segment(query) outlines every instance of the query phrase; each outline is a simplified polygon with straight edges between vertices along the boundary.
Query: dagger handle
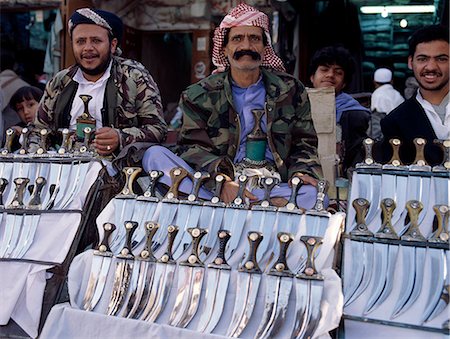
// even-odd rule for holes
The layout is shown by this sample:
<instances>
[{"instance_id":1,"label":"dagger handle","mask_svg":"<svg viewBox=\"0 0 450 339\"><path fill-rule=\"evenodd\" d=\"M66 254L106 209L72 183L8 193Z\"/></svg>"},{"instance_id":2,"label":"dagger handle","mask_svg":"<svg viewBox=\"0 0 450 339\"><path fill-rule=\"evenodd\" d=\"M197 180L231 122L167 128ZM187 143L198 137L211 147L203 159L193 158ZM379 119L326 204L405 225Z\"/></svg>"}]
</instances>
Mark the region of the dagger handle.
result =
<instances>
[{"instance_id":1,"label":"dagger handle","mask_svg":"<svg viewBox=\"0 0 450 339\"><path fill-rule=\"evenodd\" d=\"M368 210L370 206L370 202L363 198L358 198L352 201L352 205L356 212L356 221L357 225L354 228L350 233L351 235L362 236L373 236L373 234L367 227L365 218L367 214Z\"/></svg>"},{"instance_id":2,"label":"dagger handle","mask_svg":"<svg viewBox=\"0 0 450 339\"><path fill-rule=\"evenodd\" d=\"M261 183L263 187L264 191L264 196L261 203L264 207L266 207L270 205L270 196L271 192L275 186L279 183L279 179L270 177L265 177L267 178L263 178Z\"/></svg>"},{"instance_id":3,"label":"dagger handle","mask_svg":"<svg viewBox=\"0 0 450 339\"><path fill-rule=\"evenodd\" d=\"M262 272L258 265L257 260L257 250L263 238L263 234L261 232L249 231L247 236L249 243L249 253L244 264L239 268L239 271L243 271L249 273L262 273Z\"/></svg>"},{"instance_id":4,"label":"dagger handle","mask_svg":"<svg viewBox=\"0 0 450 339\"><path fill-rule=\"evenodd\" d=\"M219 173L219 174L216 175L214 180L215 182L214 196L213 197L211 200L212 203L218 203L220 200L221 193L223 185L225 181L225 177L224 175Z\"/></svg>"},{"instance_id":5,"label":"dagger handle","mask_svg":"<svg viewBox=\"0 0 450 339\"><path fill-rule=\"evenodd\" d=\"M15 189L15 195L11 203L10 208L21 208L23 207L23 203L24 195L26 188L30 180L27 178L17 178L13 180L16 186Z\"/></svg>"},{"instance_id":6,"label":"dagger handle","mask_svg":"<svg viewBox=\"0 0 450 339\"><path fill-rule=\"evenodd\" d=\"M62 136L61 146L58 151L59 154L64 154L68 151L69 135L69 129L65 128L61 128L63 129L58 129Z\"/></svg>"},{"instance_id":7,"label":"dagger handle","mask_svg":"<svg viewBox=\"0 0 450 339\"><path fill-rule=\"evenodd\" d=\"M418 223L419 215L423 208L423 204L419 201L415 200L411 200L406 203L406 207L410 221L410 225L407 230L401 238L402 240L413 241L426 241L425 237L421 234Z\"/></svg>"},{"instance_id":8,"label":"dagger handle","mask_svg":"<svg viewBox=\"0 0 450 339\"><path fill-rule=\"evenodd\" d=\"M329 186L327 181L325 180L320 180L317 184L317 191L318 189L317 195L317 199L314 208L315 211L320 212L324 211L325 207L324 206L324 200Z\"/></svg>"},{"instance_id":9,"label":"dagger handle","mask_svg":"<svg viewBox=\"0 0 450 339\"><path fill-rule=\"evenodd\" d=\"M206 172L196 172L192 175L188 175L191 177L192 183L193 183L191 192L188 196L188 201L192 202L197 200L198 198L200 188L204 181L210 178L210 174Z\"/></svg>"},{"instance_id":10,"label":"dagger handle","mask_svg":"<svg viewBox=\"0 0 450 339\"><path fill-rule=\"evenodd\" d=\"M307 257L305 267L302 273L298 274L297 277L301 278L319 280L323 280L323 277L317 271L315 265L315 254L323 241L323 237L309 236L302 236L300 239L304 244L307 250Z\"/></svg>"},{"instance_id":11,"label":"dagger handle","mask_svg":"<svg viewBox=\"0 0 450 339\"><path fill-rule=\"evenodd\" d=\"M413 165L422 166L426 166L427 164L426 159L425 161L424 149L426 144L426 140L423 138L415 138L413 141L415 148L416 152L415 161L414 159Z\"/></svg>"},{"instance_id":12,"label":"dagger handle","mask_svg":"<svg viewBox=\"0 0 450 339\"><path fill-rule=\"evenodd\" d=\"M150 182L148 187L144 194L145 197L155 197L155 191L158 180L165 174L161 171L153 170L149 172Z\"/></svg>"},{"instance_id":13,"label":"dagger handle","mask_svg":"<svg viewBox=\"0 0 450 339\"><path fill-rule=\"evenodd\" d=\"M437 223L437 229L433 233L428 240L428 242L439 243L448 243L449 239L449 232L448 228L450 212L449 206L445 205L434 205L433 209L436 215Z\"/></svg>"},{"instance_id":14,"label":"dagger handle","mask_svg":"<svg viewBox=\"0 0 450 339\"><path fill-rule=\"evenodd\" d=\"M389 140L389 142L391 145L393 152L393 154L389 162L388 163L393 166L400 166L404 164L400 161L399 151L401 144L401 143L400 139L395 139L397 138Z\"/></svg>"},{"instance_id":15,"label":"dagger handle","mask_svg":"<svg viewBox=\"0 0 450 339\"><path fill-rule=\"evenodd\" d=\"M450 140L441 140L435 139L433 142L441 147L444 156L443 157L443 161L441 165L443 167L447 170L450 170Z\"/></svg>"},{"instance_id":16,"label":"dagger handle","mask_svg":"<svg viewBox=\"0 0 450 339\"><path fill-rule=\"evenodd\" d=\"M107 222L103 224L103 228L104 232L103 238L99 244L97 248L98 251L102 253L111 252L111 250L109 244L109 239L112 233L116 230L116 226L111 223Z\"/></svg>"},{"instance_id":17,"label":"dagger handle","mask_svg":"<svg viewBox=\"0 0 450 339\"><path fill-rule=\"evenodd\" d=\"M5 178L0 178L0 205L3 205L3 195L8 184L9 183L7 179Z\"/></svg>"},{"instance_id":18,"label":"dagger handle","mask_svg":"<svg viewBox=\"0 0 450 339\"><path fill-rule=\"evenodd\" d=\"M157 260L152 250L152 246L153 238L156 233L158 230L160 225L156 222L149 221L145 223L146 235L146 243L145 247L141 252L139 258L139 259L154 262L158 261Z\"/></svg>"},{"instance_id":19,"label":"dagger handle","mask_svg":"<svg viewBox=\"0 0 450 339\"><path fill-rule=\"evenodd\" d=\"M183 168L172 168L170 172L170 176L172 185L171 186L166 196L169 199L178 199L179 189L179 187L183 179L188 176L188 171Z\"/></svg>"},{"instance_id":20,"label":"dagger handle","mask_svg":"<svg viewBox=\"0 0 450 339\"><path fill-rule=\"evenodd\" d=\"M174 259L173 258L173 246L175 238L179 231L179 227L174 225L169 225L168 228L168 240L167 249L166 251L159 260L159 262L166 263L175 263Z\"/></svg>"},{"instance_id":21,"label":"dagger handle","mask_svg":"<svg viewBox=\"0 0 450 339\"><path fill-rule=\"evenodd\" d=\"M280 250L279 255L277 260L269 271L269 274L273 275L286 276L293 276L293 274L290 270L287 263L287 251L289 246L293 240L293 235L289 233L279 232L277 236L280 246Z\"/></svg>"},{"instance_id":22,"label":"dagger handle","mask_svg":"<svg viewBox=\"0 0 450 339\"><path fill-rule=\"evenodd\" d=\"M49 133L50 132L46 129L44 128L40 130L39 129L39 134L40 138L39 143L39 147L36 153L38 154L42 154L47 152L47 140Z\"/></svg>"},{"instance_id":23,"label":"dagger handle","mask_svg":"<svg viewBox=\"0 0 450 339\"><path fill-rule=\"evenodd\" d=\"M180 262L180 265L185 265L199 267L203 267L204 263L200 260L199 255L199 248L200 242L205 235L209 232L205 229L199 228L188 228L187 231L190 234L192 238L192 249L191 253L187 259L186 261Z\"/></svg>"},{"instance_id":24,"label":"dagger handle","mask_svg":"<svg viewBox=\"0 0 450 339\"><path fill-rule=\"evenodd\" d=\"M29 141L30 130L26 127L24 127L21 132L22 138L23 136L22 146L20 150L19 149L19 154L25 155L27 152Z\"/></svg>"},{"instance_id":25,"label":"dagger handle","mask_svg":"<svg viewBox=\"0 0 450 339\"><path fill-rule=\"evenodd\" d=\"M11 128L10 128L6 130L6 138L4 148L2 151L2 155L7 155L8 153L12 153L12 147L13 141L15 137L15 130Z\"/></svg>"},{"instance_id":26,"label":"dagger handle","mask_svg":"<svg viewBox=\"0 0 450 339\"><path fill-rule=\"evenodd\" d=\"M89 149L90 141L92 133L93 132L91 127L85 127L83 130L84 137L83 142L83 146L86 147L86 150Z\"/></svg>"},{"instance_id":27,"label":"dagger handle","mask_svg":"<svg viewBox=\"0 0 450 339\"><path fill-rule=\"evenodd\" d=\"M237 195L233 202L236 205L240 205L244 204L244 199L245 199L244 195L247 182L249 178L245 175L241 175L238 177L238 181L239 187Z\"/></svg>"},{"instance_id":28,"label":"dagger handle","mask_svg":"<svg viewBox=\"0 0 450 339\"><path fill-rule=\"evenodd\" d=\"M39 177L35 179L35 184L33 188L28 206L30 208L36 208L40 206L41 204L41 193L47 181L44 177Z\"/></svg>"},{"instance_id":29,"label":"dagger handle","mask_svg":"<svg viewBox=\"0 0 450 339\"><path fill-rule=\"evenodd\" d=\"M371 165L375 163L373 156L373 147L374 143L373 139L369 138L365 138L367 139L364 139L363 144L365 152L365 157L364 161L363 161L365 165Z\"/></svg>"},{"instance_id":30,"label":"dagger handle","mask_svg":"<svg viewBox=\"0 0 450 339\"><path fill-rule=\"evenodd\" d=\"M225 255L226 246L230 238L231 238L230 231L226 230L219 230L218 232L219 246L218 252L216 257L213 262L209 265L207 266L212 267L217 267L219 266L223 268L223 266L229 266L226 260Z\"/></svg>"},{"instance_id":31,"label":"dagger handle","mask_svg":"<svg viewBox=\"0 0 450 339\"><path fill-rule=\"evenodd\" d=\"M251 112L253 114L254 120L255 122L252 130L250 134L248 135L249 139L255 140L266 139L266 135L263 131L261 127L261 123L263 115L265 114L265 110L263 109L252 109Z\"/></svg>"},{"instance_id":32,"label":"dagger handle","mask_svg":"<svg viewBox=\"0 0 450 339\"><path fill-rule=\"evenodd\" d=\"M122 195L130 196L134 196L135 194L133 190L133 185L134 181L138 175L139 174L141 173L142 169L143 168L137 167L125 167L122 171L124 172L125 176L125 183L123 188L121 192Z\"/></svg>"},{"instance_id":33,"label":"dagger handle","mask_svg":"<svg viewBox=\"0 0 450 339\"><path fill-rule=\"evenodd\" d=\"M134 221L125 221L124 225L126 230L126 235L125 237L126 239L124 248L121 251L119 255L117 255L117 258L133 259L135 257L134 256L132 252L132 238L134 233L138 226L138 223Z\"/></svg>"},{"instance_id":34,"label":"dagger handle","mask_svg":"<svg viewBox=\"0 0 450 339\"><path fill-rule=\"evenodd\" d=\"M286 206L287 209L291 211L295 209L298 209L297 200L297 195L300 188L303 184L303 180L299 177L297 176L293 176L290 181L291 185L291 193L290 197Z\"/></svg>"},{"instance_id":35,"label":"dagger handle","mask_svg":"<svg viewBox=\"0 0 450 339\"><path fill-rule=\"evenodd\" d=\"M375 237L379 238L390 239L398 239L398 235L393 227L391 222L393 213L396 207L396 204L394 200L390 198L385 198L380 202L380 206L382 210L383 220L382 225L375 235Z\"/></svg>"}]
</instances>

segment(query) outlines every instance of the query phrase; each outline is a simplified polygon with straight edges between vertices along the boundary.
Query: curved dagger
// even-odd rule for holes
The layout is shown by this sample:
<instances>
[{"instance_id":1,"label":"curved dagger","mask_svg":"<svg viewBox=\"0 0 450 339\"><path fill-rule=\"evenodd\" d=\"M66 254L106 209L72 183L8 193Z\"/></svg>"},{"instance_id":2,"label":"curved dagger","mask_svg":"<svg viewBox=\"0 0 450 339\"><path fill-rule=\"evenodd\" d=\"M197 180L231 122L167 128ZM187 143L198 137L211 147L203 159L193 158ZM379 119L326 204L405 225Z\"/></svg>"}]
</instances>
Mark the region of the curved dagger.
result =
<instances>
[{"instance_id":1,"label":"curved dagger","mask_svg":"<svg viewBox=\"0 0 450 339\"><path fill-rule=\"evenodd\" d=\"M429 248L428 250L431 258L431 278L435 285L429 290L428 301L427 305L422 317L421 322L422 324L431 320L439 313L439 305L441 300L442 292L445 291L445 283L448 278L449 274L447 267L445 251L440 249ZM448 228L450 209L448 205L434 205L433 209L436 215L437 223L437 230L432 234L428 240L429 243L435 243L448 244L449 240L449 235Z\"/></svg>"},{"instance_id":2,"label":"curved dagger","mask_svg":"<svg viewBox=\"0 0 450 339\"><path fill-rule=\"evenodd\" d=\"M168 237L167 249L166 251L157 262L154 275L153 282L150 293L149 300L143 313L140 318L152 323L157 319L167 302L171 290L176 267L176 263L173 259L172 251L173 243L179 230L177 226L171 225L167 227L168 232L167 239Z\"/></svg>"},{"instance_id":3,"label":"curved dagger","mask_svg":"<svg viewBox=\"0 0 450 339\"><path fill-rule=\"evenodd\" d=\"M233 311L232 319L227 331L227 336L234 337L239 337L242 332L246 327L252 315L256 300L261 279L262 272L258 265L257 259L257 249L262 240L263 236L260 232L249 232L247 236L249 243L249 253L243 265L239 269L236 296Z\"/></svg>"},{"instance_id":4,"label":"curved dagger","mask_svg":"<svg viewBox=\"0 0 450 339\"><path fill-rule=\"evenodd\" d=\"M214 329L219 321L222 314L228 287L231 272L231 268L228 264L225 258L225 251L226 245L230 237L230 232L226 230L219 230L217 235L219 240L219 249L216 257L212 263L208 264L208 271L206 285L206 293L204 305L197 328L197 332L207 333L211 333Z\"/></svg>"},{"instance_id":5,"label":"curved dagger","mask_svg":"<svg viewBox=\"0 0 450 339\"><path fill-rule=\"evenodd\" d=\"M255 338L265 338L275 336L284 322L285 317L292 286L292 278L294 274L291 272L287 264L287 251L290 244L293 240L293 234L287 233L279 232L277 236L280 248L279 257L267 274L266 294L264 312L261 322L256 333Z\"/></svg>"},{"instance_id":6,"label":"curved dagger","mask_svg":"<svg viewBox=\"0 0 450 339\"><path fill-rule=\"evenodd\" d=\"M157 260L155 257L151 248L152 244L152 239L159 227L159 223L149 222L145 222L146 236L146 244L144 248L136 259L136 266L139 266L139 274L134 282L132 281L129 288L130 294L127 305L122 314L122 316L129 318L134 318L138 308L143 309L147 300L149 290L153 277L154 267Z\"/></svg>"},{"instance_id":7,"label":"curved dagger","mask_svg":"<svg viewBox=\"0 0 450 339\"><path fill-rule=\"evenodd\" d=\"M6 135L6 140L4 146L4 147L1 152L2 157L3 156L7 156L12 153L12 146L15 136L16 136L15 131L14 129L10 128L8 129L7 129L5 133Z\"/></svg>"},{"instance_id":8,"label":"curved dagger","mask_svg":"<svg viewBox=\"0 0 450 339\"><path fill-rule=\"evenodd\" d=\"M394 318L405 312L416 300L420 293L422 287L426 250L426 248L417 247L411 246L401 246L403 261L403 279L402 286L405 286L401 291L399 298L394 308L391 318ZM418 241L426 241L420 231L418 222L420 213L424 207L420 201L412 200L407 202L406 207L410 221L410 226L402 237L400 239L413 242Z\"/></svg>"},{"instance_id":9,"label":"curved dagger","mask_svg":"<svg viewBox=\"0 0 450 339\"><path fill-rule=\"evenodd\" d=\"M193 228L189 228L188 231L192 238L192 251L187 260L180 262L178 272L178 282L177 295L173 309L168 322L169 325L183 328L187 326L197 311L203 281L204 271L204 264L199 258L199 253L198 255L200 241L207 232L205 229Z\"/></svg>"},{"instance_id":10,"label":"curved dagger","mask_svg":"<svg viewBox=\"0 0 450 339\"><path fill-rule=\"evenodd\" d=\"M348 306L362 294L368 286L370 282L372 270L370 268L373 261L373 245L365 242L351 240L352 261L350 278L351 277L345 290L345 302L344 306ZM352 204L356 212L356 225L349 235L372 237L373 233L368 230L365 219L370 203L365 199L359 198L354 200ZM360 262L361 258L363 262Z\"/></svg>"},{"instance_id":11,"label":"curved dagger","mask_svg":"<svg viewBox=\"0 0 450 339\"><path fill-rule=\"evenodd\" d=\"M137 223L132 221L125 221L126 237L125 247L121 250L120 254L116 256L117 260L112 293L106 314L109 315L116 315L120 310L127 292L134 265L134 257L131 244L133 234L137 227Z\"/></svg>"},{"instance_id":12,"label":"curved dagger","mask_svg":"<svg viewBox=\"0 0 450 339\"><path fill-rule=\"evenodd\" d=\"M116 228L114 224L108 223L103 224L104 233L103 238L97 248L93 253L93 257L91 267L88 283L83 300L83 309L90 311L95 307L99 300L99 296L94 297L95 294L103 293L104 284L106 283L107 272L105 276L103 266L107 267L107 271L109 271L110 262L113 255L109 246L109 237Z\"/></svg>"},{"instance_id":13,"label":"curved dagger","mask_svg":"<svg viewBox=\"0 0 450 339\"><path fill-rule=\"evenodd\" d=\"M57 130L60 132L62 136L62 139L60 147L58 150L58 154L63 155L71 151L71 147L70 142L71 138L70 137L70 132L68 128L61 128Z\"/></svg>"},{"instance_id":14,"label":"curved dagger","mask_svg":"<svg viewBox=\"0 0 450 339\"><path fill-rule=\"evenodd\" d=\"M320 307L321 303L323 288L323 276L316 271L315 264L315 254L322 243L323 238L319 237L302 236L301 241L305 244L307 251L307 258L306 265L302 273L296 274L296 301L295 322L293 330L291 334L291 338L312 338L321 318L321 311Z\"/></svg>"},{"instance_id":15,"label":"curved dagger","mask_svg":"<svg viewBox=\"0 0 450 339\"><path fill-rule=\"evenodd\" d=\"M439 204L450 205L450 147L450 140L437 140L437 139L433 142L438 145L439 145L443 152L443 160L441 164L433 167L432 169L433 173L433 178L435 190L435 204Z\"/></svg>"}]
</instances>

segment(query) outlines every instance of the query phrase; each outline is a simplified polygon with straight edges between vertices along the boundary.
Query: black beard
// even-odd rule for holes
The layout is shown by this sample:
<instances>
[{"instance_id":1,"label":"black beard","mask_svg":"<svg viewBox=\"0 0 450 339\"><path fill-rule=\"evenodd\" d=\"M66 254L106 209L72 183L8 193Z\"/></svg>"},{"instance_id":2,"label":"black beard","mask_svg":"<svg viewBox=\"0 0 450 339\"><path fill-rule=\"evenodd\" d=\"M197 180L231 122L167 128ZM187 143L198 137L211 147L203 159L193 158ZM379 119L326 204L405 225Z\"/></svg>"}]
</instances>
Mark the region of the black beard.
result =
<instances>
[{"instance_id":1,"label":"black beard","mask_svg":"<svg viewBox=\"0 0 450 339\"><path fill-rule=\"evenodd\" d=\"M108 67L111 60L111 55L109 55L108 59L104 62L100 64L100 65L93 69L87 69L80 64L78 64L78 65L82 72L87 74L93 76L99 75L104 73Z\"/></svg>"},{"instance_id":2,"label":"black beard","mask_svg":"<svg viewBox=\"0 0 450 339\"><path fill-rule=\"evenodd\" d=\"M236 60L237 60L243 56L247 55L251 57L253 60L257 61L261 60L261 56L259 53L249 50L239 50L241 51L237 51L233 54L233 58Z\"/></svg>"}]
</instances>

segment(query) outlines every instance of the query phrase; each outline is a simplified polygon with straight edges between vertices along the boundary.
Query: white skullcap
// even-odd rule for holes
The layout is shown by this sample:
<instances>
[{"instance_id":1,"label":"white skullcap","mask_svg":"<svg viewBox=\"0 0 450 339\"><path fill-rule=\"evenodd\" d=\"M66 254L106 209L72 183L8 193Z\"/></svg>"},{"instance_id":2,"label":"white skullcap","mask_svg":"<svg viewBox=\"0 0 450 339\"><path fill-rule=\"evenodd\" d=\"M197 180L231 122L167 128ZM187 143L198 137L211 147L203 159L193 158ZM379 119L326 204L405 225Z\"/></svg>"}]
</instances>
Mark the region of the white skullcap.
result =
<instances>
[{"instance_id":1,"label":"white skullcap","mask_svg":"<svg viewBox=\"0 0 450 339\"><path fill-rule=\"evenodd\" d=\"M389 83L392 79L392 73L389 69L385 68L380 68L376 70L374 74L374 81L380 83Z\"/></svg>"}]
</instances>

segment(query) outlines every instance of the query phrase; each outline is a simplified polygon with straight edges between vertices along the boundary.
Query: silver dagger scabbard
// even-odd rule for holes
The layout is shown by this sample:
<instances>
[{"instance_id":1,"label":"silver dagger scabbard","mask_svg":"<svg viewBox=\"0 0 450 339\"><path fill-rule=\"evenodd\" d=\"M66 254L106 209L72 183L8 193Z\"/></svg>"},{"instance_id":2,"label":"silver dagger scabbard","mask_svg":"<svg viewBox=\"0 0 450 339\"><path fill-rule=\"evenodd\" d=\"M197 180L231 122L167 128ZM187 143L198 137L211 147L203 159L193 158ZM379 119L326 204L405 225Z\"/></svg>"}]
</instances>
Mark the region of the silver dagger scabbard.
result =
<instances>
[{"instance_id":1,"label":"silver dagger scabbard","mask_svg":"<svg viewBox=\"0 0 450 339\"><path fill-rule=\"evenodd\" d=\"M323 276L316 270L314 261L315 259L315 254L322 243L322 237L301 236L301 240L306 247L308 253L306 263L304 270L296 275L296 300L295 323L291 334L291 338L312 338L321 318L321 304L323 289Z\"/></svg>"},{"instance_id":2,"label":"silver dagger scabbard","mask_svg":"<svg viewBox=\"0 0 450 339\"><path fill-rule=\"evenodd\" d=\"M225 258L225 251L226 245L231 236L228 230L218 230L219 247L218 254L212 263L208 264L206 287L206 293L204 303L204 307L202 311L197 329L198 332L207 333L211 333L218 323L222 314L225 301L231 272L231 268L228 264Z\"/></svg>"},{"instance_id":3,"label":"silver dagger scabbard","mask_svg":"<svg viewBox=\"0 0 450 339\"><path fill-rule=\"evenodd\" d=\"M238 276L236 296L234 304L232 319L227 331L227 336L232 337L239 337L246 327L252 315L256 301L257 296L262 275L262 271L259 267L257 260L257 252L258 248L264 236L259 232L250 231L247 236L249 243L249 253L243 265L240 266Z\"/></svg>"},{"instance_id":4,"label":"silver dagger scabbard","mask_svg":"<svg viewBox=\"0 0 450 339\"><path fill-rule=\"evenodd\" d=\"M91 266L91 270L85 294L83 300L83 308L86 310L91 311L97 304L104 289L106 282L107 275L113 255L109 246L109 238L116 227L111 223L104 223L103 226L104 233L103 238L95 251L94 250Z\"/></svg>"},{"instance_id":5,"label":"silver dagger scabbard","mask_svg":"<svg viewBox=\"0 0 450 339\"><path fill-rule=\"evenodd\" d=\"M110 300L106 313L108 315L117 315L123 304L124 299L127 292L134 266L134 256L131 250L132 248L131 242L133 234L137 227L137 223L132 221L125 221L126 236L125 237L126 242L124 247L116 257L117 260L114 278L112 294Z\"/></svg>"},{"instance_id":6,"label":"silver dagger scabbard","mask_svg":"<svg viewBox=\"0 0 450 339\"><path fill-rule=\"evenodd\" d=\"M187 326L194 316L197 311L198 307L205 269L204 264L199 257L199 245L202 238L208 231L204 229L194 228L189 228L188 231L192 238L192 252L186 260L179 263L178 274L178 283L177 294L174 306L168 322L169 325L184 328Z\"/></svg>"},{"instance_id":7,"label":"silver dagger scabbard","mask_svg":"<svg viewBox=\"0 0 450 339\"><path fill-rule=\"evenodd\" d=\"M266 281L266 296L263 317L256 333L255 338L265 338L274 337L278 332L285 320L289 297L292 287L292 278L294 274L291 272L287 264L287 252L290 244L293 240L293 234L280 232L277 236L280 248L280 250L278 258L267 274Z\"/></svg>"}]
</instances>

